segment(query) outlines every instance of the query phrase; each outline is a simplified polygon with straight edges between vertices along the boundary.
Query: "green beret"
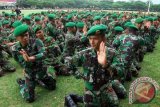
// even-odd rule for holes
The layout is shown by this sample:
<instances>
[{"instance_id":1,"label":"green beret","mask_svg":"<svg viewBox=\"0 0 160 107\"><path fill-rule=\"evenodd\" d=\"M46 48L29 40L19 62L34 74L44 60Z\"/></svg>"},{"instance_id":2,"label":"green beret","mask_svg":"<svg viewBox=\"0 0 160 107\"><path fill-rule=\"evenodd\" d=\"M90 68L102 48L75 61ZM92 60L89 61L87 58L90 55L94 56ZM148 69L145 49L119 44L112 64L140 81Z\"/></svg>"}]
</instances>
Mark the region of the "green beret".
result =
<instances>
[{"instance_id":1,"label":"green beret","mask_svg":"<svg viewBox=\"0 0 160 107\"><path fill-rule=\"evenodd\" d=\"M114 13L114 15L113 13L111 17L113 18L117 18L118 17L117 14Z\"/></svg>"},{"instance_id":2,"label":"green beret","mask_svg":"<svg viewBox=\"0 0 160 107\"><path fill-rule=\"evenodd\" d=\"M40 17L36 16L35 19L35 21L40 21L42 19Z\"/></svg>"},{"instance_id":3,"label":"green beret","mask_svg":"<svg viewBox=\"0 0 160 107\"><path fill-rule=\"evenodd\" d=\"M26 16L25 18L24 16L24 20L31 20L30 16Z\"/></svg>"},{"instance_id":4,"label":"green beret","mask_svg":"<svg viewBox=\"0 0 160 107\"><path fill-rule=\"evenodd\" d=\"M133 24L132 24L128 26L131 30L132 29L138 30L138 28Z\"/></svg>"},{"instance_id":5,"label":"green beret","mask_svg":"<svg viewBox=\"0 0 160 107\"><path fill-rule=\"evenodd\" d=\"M36 25L33 29L34 33L38 32L37 31L42 29L42 26L38 25Z\"/></svg>"},{"instance_id":6,"label":"green beret","mask_svg":"<svg viewBox=\"0 0 160 107\"><path fill-rule=\"evenodd\" d=\"M96 20L100 20L101 18L101 16L96 16L92 19L95 21Z\"/></svg>"},{"instance_id":7,"label":"green beret","mask_svg":"<svg viewBox=\"0 0 160 107\"><path fill-rule=\"evenodd\" d=\"M83 28L84 27L84 23L82 22L78 22L76 25L77 28Z\"/></svg>"},{"instance_id":8,"label":"green beret","mask_svg":"<svg viewBox=\"0 0 160 107\"><path fill-rule=\"evenodd\" d=\"M8 20L4 20L2 24L4 25L9 24L9 21Z\"/></svg>"},{"instance_id":9,"label":"green beret","mask_svg":"<svg viewBox=\"0 0 160 107\"><path fill-rule=\"evenodd\" d=\"M143 22L143 19L142 18L138 18L134 21L137 23L138 23L138 24Z\"/></svg>"},{"instance_id":10,"label":"green beret","mask_svg":"<svg viewBox=\"0 0 160 107\"><path fill-rule=\"evenodd\" d=\"M18 20L16 21L12 24L13 29L14 28L15 28L19 26L20 25L22 25L22 22Z\"/></svg>"},{"instance_id":11,"label":"green beret","mask_svg":"<svg viewBox=\"0 0 160 107\"><path fill-rule=\"evenodd\" d=\"M121 32L125 30L120 26L117 26L113 29L116 31L117 31Z\"/></svg>"},{"instance_id":12,"label":"green beret","mask_svg":"<svg viewBox=\"0 0 160 107\"><path fill-rule=\"evenodd\" d=\"M87 32L87 36L93 36L97 33L105 33L107 28L108 27L102 24L100 25L96 25L90 28L91 29Z\"/></svg>"},{"instance_id":13,"label":"green beret","mask_svg":"<svg viewBox=\"0 0 160 107\"><path fill-rule=\"evenodd\" d=\"M69 20L74 16L72 15L68 15L67 18Z\"/></svg>"},{"instance_id":14,"label":"green beret","mask_svg":"<svg viewBox=\"0 0 160 107\"><path fill-rule=\"evenodd\" d=\"M49 14L48 17L49 20L51 20L55 19L56 15L55 17L55 14Z\"/></svg>"},{"instance_id":15,"label":"green beret","mask_svg":"<svg viewBox=\"0 0 160 107\"><path fill-rule=\"evenodd\" d=\"M13 33L15 37L16 37L20 36L27 31L28 31L28 27L29 29L28 25L24 24L21 25L15 28L14 32Z\"/></svg>"},{"instance_id":16,"label":"green beret","mask_svg":"<svg viewBox=\"0 0 160 107\"><path fill-rule=\"evenodd\" d=\"M158 19L158 17L153 17L153 21L159 20Z\"/></svg>"},{"instance_id":17,"label":"green beret","mask_svg":"<svg viewBox=\"0 0 160 107\"><path fill-rule=\"evenodd\" d=\"M146 18L147 21L153 21L153 18L151 17Z\"/></svg>"},{"instance_id":18,"label":"green beret","mask_svg":"<svg viewBox=\"0 0 160 107\"><path fill-rule=\"evenodd\" d=\"M68 27L73 27L77 25L73 22L68 22L68 24L67 22L65 26Z\"/></svg>"},{"instance_id":19,"label":"green beret","mask_svg":"<svg viewBox=\"0 0 160 107\"><path fill-rule=\"evenodd\" d=\"M16 14L12 13L11 12L10 16L16 16Z\"/></svg>"},{"instance_id":20,"label":"green beret","mask_svg":"<svg viewBox=\"0 0 160 107\"><path fill-rule=\"evenodd\" d=\"M124 27L129 27L127 26L132 25L132 23L130 22L126 22L124 25Z\"/></svg>"},{"instance_id":21,"label":"green beret","mask_svg":"<svg viewBox=\"0 0 160 107\"><path fill-rule=\"evenodd\" d=\"M4 17L11 15L8 13L3 14L6 16Z\"/></svg>"}]
</instances>

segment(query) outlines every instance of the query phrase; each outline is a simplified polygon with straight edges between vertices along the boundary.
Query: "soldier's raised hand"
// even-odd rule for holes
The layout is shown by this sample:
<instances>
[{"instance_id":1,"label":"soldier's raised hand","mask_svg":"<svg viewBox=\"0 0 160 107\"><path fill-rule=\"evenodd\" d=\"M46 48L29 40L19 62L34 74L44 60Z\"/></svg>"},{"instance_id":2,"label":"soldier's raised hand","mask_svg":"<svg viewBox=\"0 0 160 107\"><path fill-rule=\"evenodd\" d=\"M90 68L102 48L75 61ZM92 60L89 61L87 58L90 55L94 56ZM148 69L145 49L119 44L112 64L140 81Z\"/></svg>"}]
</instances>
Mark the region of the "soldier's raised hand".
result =
<instances>
[{"instance_id":1,"label":"soldier's raised hand","mask_svg":"<svg viewBox=\"0 0 160 107\"><path fill-rule=\"evenodd\" d=\"M97 52L98 63L102 65L102 67L106 67L107 65L107 61L106 48L105 43L103 41L100 43L99 50Z\"/></svg>"}]
</instances>

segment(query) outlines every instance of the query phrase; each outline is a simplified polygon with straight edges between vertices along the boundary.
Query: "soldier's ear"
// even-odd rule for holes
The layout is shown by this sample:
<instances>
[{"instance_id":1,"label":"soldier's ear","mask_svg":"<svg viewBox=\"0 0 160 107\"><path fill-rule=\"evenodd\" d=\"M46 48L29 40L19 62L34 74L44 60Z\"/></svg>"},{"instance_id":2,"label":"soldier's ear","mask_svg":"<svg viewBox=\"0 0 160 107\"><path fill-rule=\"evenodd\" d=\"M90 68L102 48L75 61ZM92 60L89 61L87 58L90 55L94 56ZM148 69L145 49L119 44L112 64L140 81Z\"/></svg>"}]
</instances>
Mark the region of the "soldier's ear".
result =
<instances>
[{"instance_id":1,"label":"soldier's ear","mask_svg":"<svg viewBox=\"0 0 160 107\"><path fill-rule=\"evenodd\" d=\"M104 42L108 41L107 40L105 36L102 36L102 41Z\"/></svg>"}]
</instances>

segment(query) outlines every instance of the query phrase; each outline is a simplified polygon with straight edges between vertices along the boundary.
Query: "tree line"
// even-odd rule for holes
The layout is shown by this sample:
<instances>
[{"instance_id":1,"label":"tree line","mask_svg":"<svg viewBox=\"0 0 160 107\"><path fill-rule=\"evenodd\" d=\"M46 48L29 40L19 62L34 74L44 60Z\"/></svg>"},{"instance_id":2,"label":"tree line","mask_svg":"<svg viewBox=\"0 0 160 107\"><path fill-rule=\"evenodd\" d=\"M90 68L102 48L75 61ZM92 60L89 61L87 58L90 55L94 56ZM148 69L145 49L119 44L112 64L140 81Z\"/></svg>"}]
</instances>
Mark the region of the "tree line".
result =
<instances>
[{"instance_id":1,"label":"tree line","mask_svg":"<svg viewBox=\"0 0 160 107\"><path fill-rule=\"evenodd\" d=\"M148 6L148 2L136 1L132 1L128 2L122 1L113 2L109 1L99 1L98 3L98 0L94 1L96 0L17 0L17 5L21 7L34 7L39 9L46 8L85 8L96 9L113 10L120 10L137 11L147 11ZM160 12L160 4L155 4L151 3L150 10L154 12Z\"/></svg>"}]
</instances>

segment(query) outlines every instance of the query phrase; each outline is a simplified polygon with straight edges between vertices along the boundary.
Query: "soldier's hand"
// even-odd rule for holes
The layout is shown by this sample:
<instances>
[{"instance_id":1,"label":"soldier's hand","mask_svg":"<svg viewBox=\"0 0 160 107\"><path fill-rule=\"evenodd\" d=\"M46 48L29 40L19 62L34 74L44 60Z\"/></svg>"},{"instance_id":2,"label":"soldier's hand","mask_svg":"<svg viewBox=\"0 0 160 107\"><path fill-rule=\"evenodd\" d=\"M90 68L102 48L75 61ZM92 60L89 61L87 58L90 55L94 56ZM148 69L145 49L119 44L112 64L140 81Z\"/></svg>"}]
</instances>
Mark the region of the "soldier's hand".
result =
<instances>
[{"instance_id":1,"label":"soldier's hand","mask_svg":"<svg viewBox=\"0 0 160 107\"><path fill-rule=\"evenodd\" d=\"M97 53L98 63L102 65L103 68L104 66L104 69L107 65L107 61L106 48L105 43L102 41L100 44L99 48L99 52L98 50Z\"/></svg>"},{"instance_id":2,"label":"soldier's hand","mask_svg":"<svg viewBox=\"0 0 160 107\"><path fill-rule=\"evenodd\" d=\"M25 61L29 62L29 57L27 53L26 54L25 50L22 49L19 51L20 53L23 57Z\"/></svg>"},{"instance_id":3,"label":"soldier's hand","mask_svg":"<svg viewBox=\"0 0 160 107\"><path fill-rule=\"evenodd\" d=\"M88 26L84 25L83 30L84 35L88 34L87 33L87 27Z\"/></svg>"}]
</instances>

